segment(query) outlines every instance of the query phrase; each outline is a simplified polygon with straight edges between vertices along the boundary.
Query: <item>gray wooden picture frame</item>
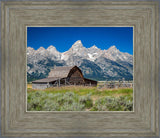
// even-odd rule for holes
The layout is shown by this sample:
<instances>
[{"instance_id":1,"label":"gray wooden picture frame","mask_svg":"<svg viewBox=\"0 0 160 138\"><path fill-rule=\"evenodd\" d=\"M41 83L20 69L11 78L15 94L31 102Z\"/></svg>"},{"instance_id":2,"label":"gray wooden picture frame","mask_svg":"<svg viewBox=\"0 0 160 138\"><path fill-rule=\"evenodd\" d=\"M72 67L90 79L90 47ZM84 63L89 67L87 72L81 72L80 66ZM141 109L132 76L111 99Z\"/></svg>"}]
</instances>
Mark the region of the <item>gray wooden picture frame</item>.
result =
<instances>
[{"instance_id":1,"label":"gray wooden picture frame","mask_svg":"<svg viewBox=\"0 0 160 138\"><path fill-rule=\"evenodd\" d=\"M158 19L158 2L117 2L113 1L107 2L103 1L97 2L55 2L2 2L2 32L2 45L1 49L2 53L1 83L2 101L1 105L2 115L2 135L5 136L83 136L102 136L159 136L159 128L158 119L159 115L158 78L159 71L158 65L159 49L158 40L159 36ZM134 112L26 112L26 30L26 26L134 26Z\"/></svg>"}]
</instances>

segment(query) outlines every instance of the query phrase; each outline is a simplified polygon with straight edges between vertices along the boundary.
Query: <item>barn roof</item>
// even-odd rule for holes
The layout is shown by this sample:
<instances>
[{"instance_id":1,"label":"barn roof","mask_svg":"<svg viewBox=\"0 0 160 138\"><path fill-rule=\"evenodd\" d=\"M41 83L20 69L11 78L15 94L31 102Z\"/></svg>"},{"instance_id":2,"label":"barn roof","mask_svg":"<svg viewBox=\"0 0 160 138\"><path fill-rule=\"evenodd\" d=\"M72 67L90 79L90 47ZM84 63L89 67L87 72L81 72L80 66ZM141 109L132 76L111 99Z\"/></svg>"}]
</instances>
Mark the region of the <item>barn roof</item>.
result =
<instances>
[{"instance_id":1,"label":"barn roof","mask_svg":"<svg viewBox=\"0 0 160 138\"><path fill-rule=\"evenodd\" d=\"M88 81L97 82L96 80L89 79L87 78L83 78Z\"/></svg>"},{"instance_id":2,"label":"barn roof","mask_svg":"<svg viewBox=\"0 0 160 138\"><path fill-rule=\"evenodd\" d=\"M51 70L48 77L53 77L62 78L66 78L71 70L72 69L75 67L79 68L76 66L60 66L58 67L53 68L55 69L51 69Z\"/></svg>"},{"instance_id":3,"label":"barn roof","mask_svg":"<svg viewBox=\"0 0 160 138\"><path fill-rule=\"evenodd\" d=\"M79 70L81 74L85 81L87 81L98 82L90 79L84 78L82 73L80 69L76 66L58 66L60 67L55 67L53 70L52 68L49 74L48 78L40 79L32 82L35 83L47 83L57 81L55 80L66 78L72 74L73 70L74 68L75 70L75 68Z\"/></svg>"},{"instance_id":4,"label":"barn roof","mask_svg":"<svg viewBox=\"0 0 160 138\"><path fill-rule=\"evenodd\" d=\"M34 83L46 83L55 81L59 79L59 78L54 77L50 77L48 78L41 79L31 82Z\"/></svg>"}]
</instances>

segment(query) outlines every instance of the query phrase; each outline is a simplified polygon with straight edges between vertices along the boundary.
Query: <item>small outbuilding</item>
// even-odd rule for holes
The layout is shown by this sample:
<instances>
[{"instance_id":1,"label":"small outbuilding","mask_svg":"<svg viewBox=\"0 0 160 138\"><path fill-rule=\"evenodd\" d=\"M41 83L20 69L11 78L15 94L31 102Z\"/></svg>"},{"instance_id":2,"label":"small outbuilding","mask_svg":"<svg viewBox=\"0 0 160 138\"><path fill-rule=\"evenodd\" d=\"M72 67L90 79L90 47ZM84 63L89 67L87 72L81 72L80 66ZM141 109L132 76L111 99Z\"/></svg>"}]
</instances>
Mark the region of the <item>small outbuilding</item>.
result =
<instances>
[{"instance_id":1,"label":"small outbuilding","mask_svg":"<svg viewBox=\"0 0 160 138\"><path fill-rule=\"evenodd\" d=\"M97 81L92 80L90 79L84 78L84 77L81 70L76 66L69 67L65 66L59 66L61 67L56 67L49 72L49 74L48 78L46 78L38 80L32 82L32 88L35 89L43 89L51 87L53 87L58 86L56 87L71 85L76 85L93 86L97 86Z\"/></svg>"}]
</instances>

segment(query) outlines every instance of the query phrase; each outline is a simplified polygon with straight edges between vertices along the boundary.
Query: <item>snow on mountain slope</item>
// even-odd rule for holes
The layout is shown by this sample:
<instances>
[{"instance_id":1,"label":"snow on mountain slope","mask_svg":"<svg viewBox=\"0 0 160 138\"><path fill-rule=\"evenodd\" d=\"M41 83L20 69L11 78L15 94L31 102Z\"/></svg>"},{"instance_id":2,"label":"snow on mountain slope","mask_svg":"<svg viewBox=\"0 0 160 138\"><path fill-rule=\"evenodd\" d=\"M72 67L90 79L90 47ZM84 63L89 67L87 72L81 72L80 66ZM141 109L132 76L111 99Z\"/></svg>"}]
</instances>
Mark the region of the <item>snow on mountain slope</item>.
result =
<instances>
[{"instance_id":1,"label":"snow on mountain slope","mask_svg":"<svg viewBox=\"0 0 160 138\"><path fill-rule=\"evenodd\" d=\"M108 59L115 61L120 61L118 60L123 61L125 61L131 63L133 63L133 58L132 60L133 56L127 53L120 52L116 47L117 46L111 46L108 50L104 50L103 56Z\"/></svg>"},{"instance_id":2,"label":"snow on mountain slope","mask_svg":"<svg viewBox=\"0 0 160 138\"><path fill-rule=\"evenodd\" d=\"M88 54L87 56L88 52L87 53L88 49L84 47L81 41L82 40L79 40L75 42L69 50L63 53L62 52L62 56L61 59L66 61L66 59L67 61L69 57L72 56L79 56L84 58L88 58Z\"/></svg>"}]
</instances>

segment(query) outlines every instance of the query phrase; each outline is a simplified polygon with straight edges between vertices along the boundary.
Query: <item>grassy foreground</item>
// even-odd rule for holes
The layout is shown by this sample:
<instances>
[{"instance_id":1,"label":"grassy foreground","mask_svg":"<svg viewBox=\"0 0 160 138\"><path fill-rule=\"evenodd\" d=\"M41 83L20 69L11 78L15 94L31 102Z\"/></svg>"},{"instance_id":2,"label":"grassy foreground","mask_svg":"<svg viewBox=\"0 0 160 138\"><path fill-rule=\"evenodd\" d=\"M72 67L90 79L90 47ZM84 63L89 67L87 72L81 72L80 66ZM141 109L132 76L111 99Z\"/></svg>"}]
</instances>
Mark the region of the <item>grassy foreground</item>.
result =
<instances>
[{"instance_id":1,"label":"grassy foreground","mask_svg":"<svg viewBox=\"0 0 160 138\"><path fill-rule=\"evenodd\" d=\"M123 89L105 89L107 88L98 89L97 87L75 86L58 87L50 88L43 90L35 90L31 88L31 85L28 85L27 94L27 110L30 111L133 111L133 89L129 88Z\"/></svg>"}]
</instances>

